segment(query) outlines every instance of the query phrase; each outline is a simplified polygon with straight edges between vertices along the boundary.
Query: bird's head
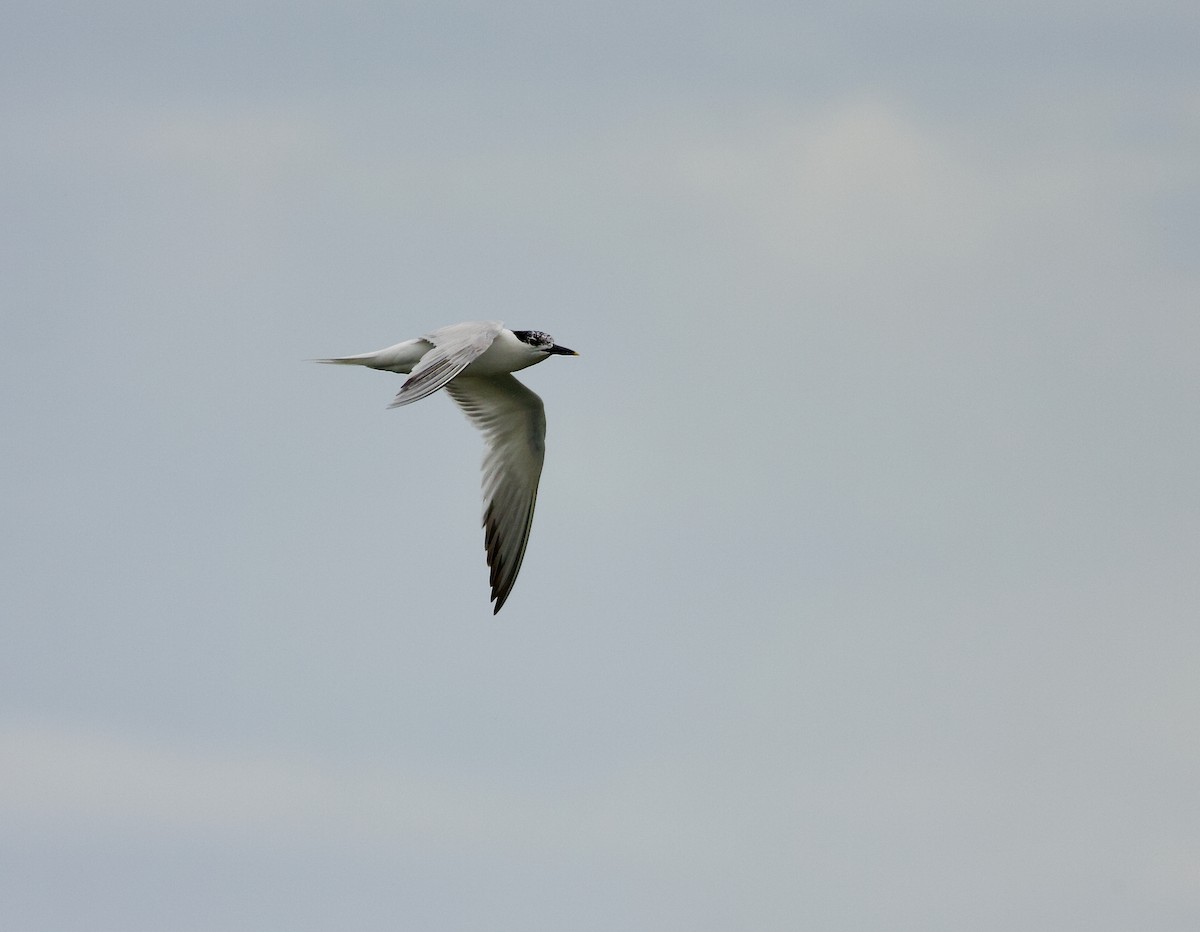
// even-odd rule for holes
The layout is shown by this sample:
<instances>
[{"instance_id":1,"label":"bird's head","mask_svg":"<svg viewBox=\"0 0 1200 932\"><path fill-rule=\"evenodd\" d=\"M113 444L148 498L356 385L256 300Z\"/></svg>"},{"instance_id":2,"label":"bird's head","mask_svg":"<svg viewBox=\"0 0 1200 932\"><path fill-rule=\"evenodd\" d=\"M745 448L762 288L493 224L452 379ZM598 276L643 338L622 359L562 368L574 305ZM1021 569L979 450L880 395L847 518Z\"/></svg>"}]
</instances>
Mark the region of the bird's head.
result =
<instances>
[{"instance_id":1,"label":"bird's head","mask_svg":"<svg viewBox=\"0 0 1200 932\"><path fill-rule=\"evenodd\" d=\"M517 338L535 349L547 354L568 355L579 356L577 352L565 347L557 345L549 334L542 331L530 330L514 330L513 333Z\"/></svg>"}]
</instances>

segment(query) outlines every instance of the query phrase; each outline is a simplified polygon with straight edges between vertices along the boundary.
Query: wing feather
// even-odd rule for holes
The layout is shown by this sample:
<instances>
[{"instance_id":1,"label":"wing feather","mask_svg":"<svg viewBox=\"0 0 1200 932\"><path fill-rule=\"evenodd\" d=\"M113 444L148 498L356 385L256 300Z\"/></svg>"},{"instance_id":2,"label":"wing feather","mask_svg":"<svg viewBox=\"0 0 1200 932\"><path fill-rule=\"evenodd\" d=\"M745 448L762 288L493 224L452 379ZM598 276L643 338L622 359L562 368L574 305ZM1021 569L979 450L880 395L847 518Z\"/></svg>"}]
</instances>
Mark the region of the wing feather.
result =
<instances>
[{"instance_id":1,"label":"wing feather","mask_svg":"<svg viewBox=\"0 0 1200 932\"><path fill-rule=\"evenodd\" d=\"M462 376L446 385L446 390L476 427L483 432L488 447L483 462L483 481L485 546L490 573L491 600L495 602L494 614L503 606L517 578L528 542L544 457L545 420L544 406L540 397L509 374L482 378Z\"/></svg>"},{"instance_id":2,"label":"wing feather","mask_svg":"<svg viewBox=\"0 0 1200 932\"><path fill-rule=\"evenodd\" d=\"M501 321L489 321L451 325L438 330L422 338L433 345L414 368L389 407L397 407L418 401L439 390L488 349L502 329Z\"/></svg>"}]
</instances>

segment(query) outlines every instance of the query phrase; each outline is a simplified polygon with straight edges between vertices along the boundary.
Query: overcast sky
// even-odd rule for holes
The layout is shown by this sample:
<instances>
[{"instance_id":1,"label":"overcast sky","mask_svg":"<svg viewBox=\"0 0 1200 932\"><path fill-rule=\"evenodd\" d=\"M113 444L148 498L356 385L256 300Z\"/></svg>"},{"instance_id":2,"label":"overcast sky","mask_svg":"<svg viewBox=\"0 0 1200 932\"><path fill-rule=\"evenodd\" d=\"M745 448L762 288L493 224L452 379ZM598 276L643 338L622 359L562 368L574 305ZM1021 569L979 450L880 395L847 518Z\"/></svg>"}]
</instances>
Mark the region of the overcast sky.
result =
<instances>
[{"instance_id":1,"label":"overcast sky","mask_svg":"<svg viewBox=\"0 0 1200 932\"><path fill-rule=\"evenodd\" d=\"M0 262L5 360L0 376L0 926L25 932L293 932L297 930L1039 932L1191 932L1200 926L1200 57L1200 13L1188 2L847 3L76 2L17 0L0 31ZM308 365L312 357L364 352L472 318L547 331L582 356L551 359L520 377L546 400L546 469L523 573L501 615L491 617L479 514L480 438L445 395L389 411L398 376Z\"/></svg>"}]
</instances>

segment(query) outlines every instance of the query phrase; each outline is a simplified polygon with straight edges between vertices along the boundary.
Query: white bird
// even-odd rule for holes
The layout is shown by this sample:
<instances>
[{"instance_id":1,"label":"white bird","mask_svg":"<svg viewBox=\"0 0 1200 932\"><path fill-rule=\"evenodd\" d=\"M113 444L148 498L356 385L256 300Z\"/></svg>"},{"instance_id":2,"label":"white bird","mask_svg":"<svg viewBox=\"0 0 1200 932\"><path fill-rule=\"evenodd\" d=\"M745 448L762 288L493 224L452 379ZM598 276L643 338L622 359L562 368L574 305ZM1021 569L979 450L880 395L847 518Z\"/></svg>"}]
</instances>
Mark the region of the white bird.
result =
<instances>
[{"instance_id":1,"label":"white bird","mask_svg":"<svg viewBox=\"0 0 1200 932\"><path fill-rule=\"evenodd\" d=\"M498 320L449 325L424 336L374 352L314 361L323 363L357 365L410 375L389 407L397 407L417 401L444 387L475 426L483 432L488 447L483 462L484 531L494 614L504 605L520 570L529 536L544 455L545 417L542 399L510 374L536 364L553 355L579 355L574 351L555 344L551 336L541 331L506 330Z\"/></svg>"}]
</instances>

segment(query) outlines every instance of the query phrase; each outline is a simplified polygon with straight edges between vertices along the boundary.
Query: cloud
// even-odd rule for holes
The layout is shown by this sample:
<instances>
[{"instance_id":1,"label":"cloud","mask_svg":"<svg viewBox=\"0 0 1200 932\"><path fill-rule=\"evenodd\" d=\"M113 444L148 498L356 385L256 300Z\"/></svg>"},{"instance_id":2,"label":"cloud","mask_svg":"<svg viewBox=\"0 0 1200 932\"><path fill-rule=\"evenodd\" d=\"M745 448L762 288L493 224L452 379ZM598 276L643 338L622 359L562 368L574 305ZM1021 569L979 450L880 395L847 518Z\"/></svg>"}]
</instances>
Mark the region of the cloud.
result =
<instances>
[{"instance_id":1,"label":"cloud","mask_svg":"<svg viewBox=\"0 0 1200 932\"><path fill-rule=\"evenodd\" d=\"M645 803L649 783L668 797L667 787L679 784L679 774L659 783L621 772L608 787L567 788L548 794L515 788L484 777L448 780L444 771L423 775L417 767L334 764L327 760L215 749L60 726L9 723L0 727L0 759L5 761L6 778L0 786L0 813L17 824L76 831L96 828L125 833L242 834L248 831L265 838L336 837L479 848L516 846L546 850L606 850L613 856L625 855L672 832L646 824ZM664 819L670 806L656 808Z\"/></svg>"}]
</instances>

